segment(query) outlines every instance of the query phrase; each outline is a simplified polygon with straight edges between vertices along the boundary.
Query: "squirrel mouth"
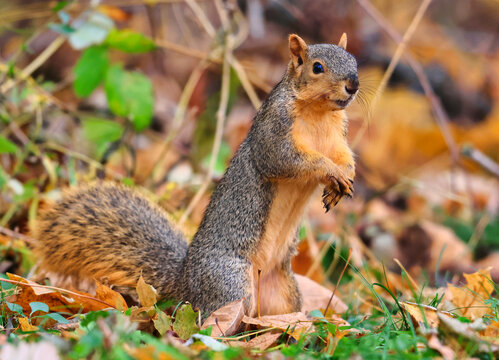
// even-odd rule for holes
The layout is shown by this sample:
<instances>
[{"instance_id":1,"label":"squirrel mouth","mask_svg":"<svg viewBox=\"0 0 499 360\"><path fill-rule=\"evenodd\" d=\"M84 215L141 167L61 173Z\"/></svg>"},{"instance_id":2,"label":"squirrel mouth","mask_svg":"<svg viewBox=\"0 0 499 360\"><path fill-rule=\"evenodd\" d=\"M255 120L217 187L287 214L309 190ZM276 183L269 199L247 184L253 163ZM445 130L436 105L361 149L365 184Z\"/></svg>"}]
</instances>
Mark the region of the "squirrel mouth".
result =
<instances>
[{"instance_id":1,"label":"squirrel mouth","mask_svg":"<svg viewBox=\"0 0 499 360\"><path fill-rule=\"evenodd\" d=\"M352 99L352 97L350 97L345 100L335 100L335 102L339 107L344 108L349 104Z\"/></svg>"}]
</instances>

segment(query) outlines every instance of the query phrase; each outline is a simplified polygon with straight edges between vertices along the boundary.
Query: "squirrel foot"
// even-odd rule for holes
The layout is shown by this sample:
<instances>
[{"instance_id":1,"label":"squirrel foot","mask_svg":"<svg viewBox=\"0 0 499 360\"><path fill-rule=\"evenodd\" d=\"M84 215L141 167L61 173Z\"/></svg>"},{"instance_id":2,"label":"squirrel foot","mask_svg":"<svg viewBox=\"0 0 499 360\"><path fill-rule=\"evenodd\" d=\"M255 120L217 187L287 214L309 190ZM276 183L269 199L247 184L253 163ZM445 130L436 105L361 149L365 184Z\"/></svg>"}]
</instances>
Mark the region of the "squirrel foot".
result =
<instances>
[{"instance_id":1,"label":"squirrel foot","mask_svg":"<svg viewBox=\"0 0 499 360\"><path fill-rule=\"evenodd\" d=\"M353 187L353 179L349 178L330 176L330 183L325 187L323 193L322 200L327 213L331 209L331 203L334 208L337 204L343 196L347 196L351 198L353 195L354 188Z\"/></svg>"}]
</instances>

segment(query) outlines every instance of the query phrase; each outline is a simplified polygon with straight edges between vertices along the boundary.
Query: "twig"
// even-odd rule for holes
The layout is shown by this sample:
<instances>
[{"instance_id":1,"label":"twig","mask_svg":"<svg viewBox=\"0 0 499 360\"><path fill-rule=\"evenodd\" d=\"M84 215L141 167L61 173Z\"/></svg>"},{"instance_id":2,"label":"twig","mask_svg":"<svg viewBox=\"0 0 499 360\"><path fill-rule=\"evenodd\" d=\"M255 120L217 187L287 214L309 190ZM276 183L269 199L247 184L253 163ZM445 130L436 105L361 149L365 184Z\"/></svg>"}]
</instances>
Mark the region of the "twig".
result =
<instances>
[{"instance_id":1,"label":"twig","mask_svg":"<svg viewBox=\"0 0 499 360\"><path fill-rule=\"evenodd\" d=\"M18 78L9 80L4 84L0 87L0 93L4 94L14 87L19 81L23 81L30 77L31 74L36 70L49 58L56 52L65 41L67 39L63 36L58 36L53 42L32 61L26 68L22 70Z\"/></svg>"},{"instance_id":2,"label":"twig","mask_svg":"<svg viewBox=\"0 0 499 360\"><path fill-rule=\"evenodd\" d=\"M0 226L0 233L1 233L12 238L17 239L23 240L25 242L30 244L31 245L37 244L37 240L31 237L9 229L2 226Z\"/></svg>"},{"instance_id":3,"label":"twig","mask_svg":"<svg viewBox=\"0 0 499 360\"><path fill-rule=\"evenodd\" d=\"M184 118L186 110L196 86L205 70L209 66L209 62L206 58L199 62L192 72L182 92L172 123L171 129L168 135L163 142L163 146L156 161L149 174L145 175L146 178L157 173L163 159L168 151L169 151L172 140L177 136Z\"/></svg>"},{"instance_id":4,"label":"twig","mask_svg":"<svg viewBox=\"0 0 499 360\"><path fill-rule=\"evenodd\" d=\"M335 287L327 305L324 312L324 316L326 317L327 315L327 311L334 297L336 291L339 285L345 271L349 264L351 257L352 253L352 249L350 247L349 249L349 254L344 267L339 277Z\"/></svg>"},{"instance_id":5,"label":"twig","mask_svg":"<svg viewBox=\"0 0 499 360\"><path fill-rule=\"evenodd\" d=\"M217 121L215 137L212 149L210 161L207 173L200 188L191 201L179 220L178 225L181 226L185 221L204 194L212 180L212 178L222 139L228 104L230 83L230 72L229 55L232 50L232 36L226 35L224 54L224 59L222 71L222 80L220 101L217 113Z\"/></svg>"},{"instance_id":6,"label":"twig","mask_svg":"<svg viewBox=\"0 0 499 360\"><path fill-rule=\"evenodd\" d=\"M56 287L44 285L28 283L23 282L19 281L11 280L0 278L0 281L20 285L32 287L36 287L48 289L53 290L60 292L87 299L95 301L103 304L114 309L116 307L102 300L92 297L88 295L79 294L75 292L68 290Z\"/></svg>"},{"instance_id":7,"label":"twig","mask_svg":"<svg viewBox=\"0 0 499 360\"><path fill-rule=\"evenodd\" d=\"M207 53L194 49L189 48L166 40L156 38L154 41L155 45L162 48L176 52L183 55L189 56L200 59L205 59L209 56ZM217 60L213 58L212 62L217 62Z\"/></svg>"},{"instance_id":8,"label":"twig","mask_svg":"<svg viewBox=\"0 0 499 360\"><path fill-rule=\"evenodd\" d=\"M435 94L420 62L415 59L408 51L404 55L409 64L415 73L423 89L423 90L431 105L436 118L437 124L440 128L447 146L451 152L451 156L455 162L459 156L456 144L450 132L448 116L443 108L439 99ZM370 0L356 0L364 9L387 33L396 43L400 44L405 40L397 31L369 1Z\"/></svg>"},{"instance_id":9,"label":"twig","mask_svg":"<svg viewBox=\"0 0 499 360\"><path fill-rule=\"evenodd\" d=\"M217 324L218 329L220 332L223 338L224 337L226 336L222 329L221 328L219 324L218 318L216 316L215 320L216 326Z\"/></svg>"},{"instance_id":10,"label":"twig","mask_svg":"<svg viewBox=\"0 0 499 360\"><path fill-rule=\"evenodd\" d=\"M492 159L479 150L468 145L463 147L460 153L467 158L475 162L483 168L495 176L499 178L499 165Z\"/></svg>"},{"instance_id":11,"label":"twig","mask_svg":"<svg viewBox=\"0 0 499 360\"><path fill-rule=\"evenodd\" d=\"M238 76L241 82L241 84L248 96L251 102L255 109L258 109L261 105L261 101L260 101L256 92L251 82L248 78L247 74L243 67L237 59L231 54L229 57L230 64Z\"/></svg>"},{"instance_id":12,"label":"twig","mask_svg":"<svg viewBox=\"0 0 499 360\"><path fill-rule=\"evenodd\" d=\"M382 94L393 72L406 48L409 41L414 33L431 1L432 0L424 0L421 4L412 21L405 33L394 54L387 69L384 74L382 79L376 91L373 99L370 105L370 113L373 113ZM364 122L352 143L352 148L355 148L359 143L367 129L367 121ZM365 0L356 0L362 5L364 5L369 1Z\"/></svg>"},{"instance_id":13,"label":"twig","mask_svg":"<svg viewBox=\"0 0 499 360\"><path fill-rule=\"evenodd\" d=\"M261 278L261 274L262 270L260 269L258 269L257 288L257 314L259 319L261 315L260 308L261 291L260 290Z\"/></svg>"},{"instance_id":14,"label":"twig","mask_svg":"<svg viewBox=\"0 0 499 360\"><path fill-rule=\"evenodd\" d=\"M213 38L216 34L215 30L198 3L193 0L185 0L185 1L191 9L196 16L198 20L202 26L209 36Z\"/></svg>"}]
</instances>

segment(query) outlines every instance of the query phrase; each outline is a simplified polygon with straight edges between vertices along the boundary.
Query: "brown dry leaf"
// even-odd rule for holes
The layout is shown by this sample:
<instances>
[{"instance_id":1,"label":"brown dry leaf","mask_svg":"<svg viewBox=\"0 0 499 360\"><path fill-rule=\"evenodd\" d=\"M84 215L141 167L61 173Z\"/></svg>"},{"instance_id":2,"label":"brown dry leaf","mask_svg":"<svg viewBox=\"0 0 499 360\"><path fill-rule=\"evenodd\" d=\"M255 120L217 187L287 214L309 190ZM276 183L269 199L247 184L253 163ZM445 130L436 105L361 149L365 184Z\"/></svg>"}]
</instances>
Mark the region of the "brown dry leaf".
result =
<instances>
[{"instance_id":1,"label":"brown dry leaf","mask_svg":"<svg viewBox=\"0 0 499 360\"><path fill-rule=\"evenodd\" d=\"M39 329L38 327L30 324L28 318L23 317L19 317L18 320L20 326L22 331L38 331Z\"/></svg>"},{"instance_id":2,"label":"brown dry leaf","mask_svg":"<svg viewBox=\"0 0 499 360\"><path fill-rule=\"evenodd\" d=\"M234 335L240 326L244 315L244 308L243 299L241 299L230 303L212 313L205 321L200 329L205 329L211 325L212 327L212 332L211 336L216 337L225 336L229 336ZM216 320L218 318L218 325L217 327Z\"/></svg>"},{"instance_id":3,"label":"brown dry leaf","mask_svg":"<svg viewBox=\"0 0 499 360\"><path fill-rule=\"evenodd\" d=\"M125 300L121 294L113 290L97 281L95 281L96 285L96 298L106 302L112 305L117 309L123 311L127 310L128 308L127 304Z\"/></svg>"},{"instance_id":4,"label":"brown dry leaf","mask_svg":"<svg viewBox=\"0 0 499 360\"><path fill-rule=\"evenodd\" d=\"M424 327L426 323L433 328L437 328L439 323L437 314L437 310L435 307L409 302L400 302L401 305L408 311L412 318L414 322L420 326Z\"/></svg>"},{"instance_id":5,"label":"brown dry leaf","mask_svg":"<svg viewBox=\"0 0 499 360\"><path fill-rule=\"evenodd\" d=\"M262 316L258 318L251 318L247 316L243 316L242 322L247 324L258 325L264 327L268 327L277 328L283 331L290 330L290 335L297 339L313 325L313 320L309 319L305 313L299 312L294 313L285 314L277 315L270 315Z\"/></svg>"},{"instance_id":6,"label":"brown dry leaf","mask_svg":"<svg viewBox=\"0 0 499 360\"><path fill-rule=\"evenodd\" d=\"M261 351L265 350L272 346L282 335L282 333L278 333L268 332L254 338L249 341L245 343L243 343L239 344L243 347L253 349L257 349Z\"/></svg>"},{"instance_id":7,"label":"brown dry leaf","mask_svg":"<svg viewBox=\"0 0 499 360\"><path fill-rule=\"evenodd\" d=\"M440 269L450 269L454 267L456 263L456 259L459 259L460 263L463 267L472 264L472 256L468 246L461 241L453 231L445 226L427 221L422 221L421 226L431 239L431 243L429 251L430 259L429 263L427 267L432 272L437 269L437 263Z\"/></svg>"},{"instance_id":8,"label":"brown dry leaf","mask_svg":"<svg viewBox=\"0 0 499 360\"><path fill-rule=\"evenodd\" d=\"M428 346L433 349L439 352L442 356L444 360L452 360L456 358L456 355L454 351L449 347L442 344L438 338L436 334L432 334L428 341Z\"/></svg>"},{"instance_id":9,"label":"brown dry leaf","mask_svg":"<svg viewBox=\"0 0 499 360\"><path fill-rule=\"evenodd\" d=\"M462 315L470 318L474 320L487 314L491 314L491 308L484 302L490 297L490 293L493 291L493 287L490 275L490 269L485 269L472 274L464 274L468 284L464 287L457 287L449 284L450 300L456 307L460 311Z\"/></svg>"},{"instance_id":10,"label":"brown dry leaf","mask_svg":"<svg viewBox=\"0 0 499 360\"><path fill-rule=\"evenodd\" d=\"M302 275L294 274L303 297L302 312L309 312L313 310L324 309L327 305L333 292L312 280ZM335 295L331 302L330 307L335 313L344 313L348 308L342 300L335 294Z\"/></svg>"},{"instance_id":11,"label":"brown dry leaf","mask_svg":"<svg viewBox=\"0 0 499 360\"><path fill-rule=\"evenodd\" d=\"M144 307L149 307L154 306L155 303L156 305L157 299L157 293L155 289L150 285L145 282L142 276L140 276L139 280L138 280L136 288L139 299L140 304Z\"/></svg>"}]
</instances>

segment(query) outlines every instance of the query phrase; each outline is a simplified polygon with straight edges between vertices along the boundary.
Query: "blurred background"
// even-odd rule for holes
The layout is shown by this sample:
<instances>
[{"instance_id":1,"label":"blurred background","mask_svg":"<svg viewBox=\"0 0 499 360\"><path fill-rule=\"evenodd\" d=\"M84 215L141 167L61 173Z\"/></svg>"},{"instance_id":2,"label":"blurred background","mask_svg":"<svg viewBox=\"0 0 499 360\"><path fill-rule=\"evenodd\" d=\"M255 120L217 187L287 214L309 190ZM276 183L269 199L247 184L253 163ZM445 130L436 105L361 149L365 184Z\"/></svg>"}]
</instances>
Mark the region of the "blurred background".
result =
<instances>
[{"instance_id":1,"label":"blurred background","mask_svg":"<svg viewBox=\"0 0 499 360\"><path fill-rule=\"evenodd\" d=\"M462 273L493 266L492 277L499 282L499 21L499 2L492 0L429 1L361 0L250 0L244 1L192 0L40 1L17 0L0 2L0 272L27 273L36 260L31 256L29 231L41 206L59 197L65 187L104 178L148 189L152 198L165 208L189 237L195 233L213 188L248 130L259 105L283 75L289 60L287 35L297 33L309 43L337 43L343 31L348 34L348 49L359 61L361 92L349 109L349 140L358 158L354 199L344 199L326 215L317 192L307 211L300 230L301 244L293 268L321 283L335 283L352 248L351 264L371 282L387 275L395 289L403 284L399 275L403 267L416 281L436 287L458 280ZM345 278L355 276L349 269ZM348 284L341 293L348 294Z\"/></svg>"}]
</instances>

